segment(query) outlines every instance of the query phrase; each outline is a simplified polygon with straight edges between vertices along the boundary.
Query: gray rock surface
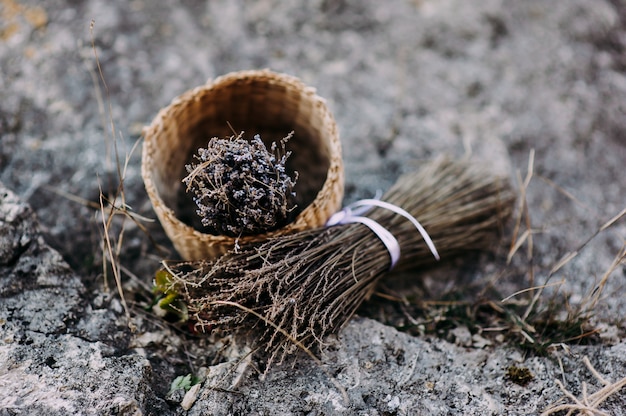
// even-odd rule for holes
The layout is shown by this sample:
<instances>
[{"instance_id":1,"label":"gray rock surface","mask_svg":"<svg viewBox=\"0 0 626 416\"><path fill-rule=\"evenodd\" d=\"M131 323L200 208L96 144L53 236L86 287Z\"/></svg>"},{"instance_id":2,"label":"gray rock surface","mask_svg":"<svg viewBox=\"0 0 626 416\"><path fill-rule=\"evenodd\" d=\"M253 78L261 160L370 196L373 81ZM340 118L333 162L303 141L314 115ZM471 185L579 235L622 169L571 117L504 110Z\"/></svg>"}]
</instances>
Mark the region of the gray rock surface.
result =
<instances>
[{"instance_id":1,"label":"gray rock surface","mask_svg":"<svg viewBox=\"0 0 626 416\"><path fill-rule=\"evenodd\" d=\"M578 249L609 219L625 208L626 182L626 4L623 0L519 1L407 0L217 1L172 3L165 1L20 1L0 1L0 203L0 415L131 414L356 414L360 415L537 414L564 397L555 380L561 380L576 397L603 387L583 364L584 355L607 380L616 381L626 375L625 270L623 261L609 277L591 323L600 332L593 345L556 345L544 356L525 353L512 332L478 333L471 323L458 322L448 331L407 330L413 320L428 327L428 310L375 299L329 345L318 364L304 354L291 367L289 361L260 377L262 362L251 356L246 336L193 338L144 311L152 276L162 258L176 256L157 223L146 223L151 239L130 221L113 223L113 234L125 229L121 260L127 271L124 283L136 330L130 331L110 273L102 277L101 225L97 209L99 189L112 196L118 184L112 136L117 137L122 160L156 112L182 92L228 71L265 67L299 76L327 100L339 124L344 150L348 200L371 196L378 189L386 189L398 175L443 152L458 156L469 153L501 170L525 174L531 148L535 153L534 176L526 193L533 235L532 260L525 244L507 265L508 240L494 256L464 260L412 275L413 283L390 281L386 290L419 299L475 301L478 292L499 299L543 282L564 254ZM626 225L623 219L597 236L552 277L573 308L593 290L625 243ZM130 153L124 184L127 203L139 214L154 217L139 174L140 154ZM622 389L598 406L610 414L626 415L626 393ZM505 375L512 365L527 368L535 377L523 387ZM202 379L198 387L169 391L174 378L191 373ZM89 30L94 18L93 39L107 87L100 81Z\"/></svg>"},{"instance_id":2,"label":"gray rock surface","mask_svg":"<svg viewBox=\"0 0 626 416\"><path fill-rule=\"evenodd\" d=\"M112 302L102 305L99 311L87 303L89 298L85 286L54 249L50 248L43 240L34 214L30 208L0 183L0 250L2 254L0 265L0 327L3 333L0 348L0 414L58 415L75 414L135 414L143 412L160 413L159 400L155 398L150 385L152 370L148 360L135 352L128 352L128 337L124 325L115 327L116 316ZM84 320L91 320L90 326L108 328L95 336L83 330Z\"/></svg>"}]
</instances>

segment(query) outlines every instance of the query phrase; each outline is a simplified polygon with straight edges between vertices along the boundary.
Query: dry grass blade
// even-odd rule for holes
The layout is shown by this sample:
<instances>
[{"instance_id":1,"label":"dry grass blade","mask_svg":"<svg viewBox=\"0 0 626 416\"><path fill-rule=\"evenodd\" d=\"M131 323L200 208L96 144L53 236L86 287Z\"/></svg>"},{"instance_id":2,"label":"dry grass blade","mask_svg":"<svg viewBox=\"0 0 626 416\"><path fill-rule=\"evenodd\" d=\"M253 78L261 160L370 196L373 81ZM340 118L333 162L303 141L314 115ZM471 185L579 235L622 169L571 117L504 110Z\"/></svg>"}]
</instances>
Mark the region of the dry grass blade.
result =
<instances>
[{"instance_id":1,"label":"dry grass blade","mask_svg":"<svg viewBox=\"0 0 626 416\"><path fill-rule=\"evenodd\" d=\"M122 287L120 267L117 260L118 254L113 248L114 246L111 241L109 234L109 230L113 216L109 215L108 218L105 214L104 197L100 186L100 210L102 222L104 230L103 234L106 253L105 259L108 258L111 265L116 285L129 325L131 325L129 309L127 305ZM106 260L103 266L106 269Z\"/></svg>"},{"instance_id":2,"label":"dry grass blade","mask_svg":"<svg viewBox=\"0 0 626 416\"><path fill-rule=\"evenodd\" d=\"M117 176L118 185L112 197L106 197L98 180L99 192L99 202L98 207L102 223L103 269L105 288L107 283L107 261L109 262L124 311L127 319L128 325L131 330L135 329L130 317L129 309L127 305L122 286L122 273L124 269L119 262L119 258L124 242L125 221L129 219L137 225L140 230L150 237L148 231L141 222L147 219L132 212L127 204L124 183L130 159L140 140L135 141L122 164L119 155L116 129L112 114L111 102L109 92L96 49L94 34L95 20L91 20L90 28L91 42L97 68L98 77L94 77L94 86L105 131L110 131L110 135L105 135L107 154L105 161L109 162L109 140L113 142L114 160ZM120 230L115 239L111 238L111 230L114 220L119 214L122 219ZM102 82L108 107L107 111L104 110L99 81ZM110 130L106 127L108 123Z\"/></svg>"},{"instance_id":3,"label":"dry grass blade","mask_svg":"<svg viewBox=\"0 0 626 416\"><path fill-rule=\"evenodd\" d=\"M544 285L539 286L537 291L534 296L523 317L524 320L528 319L536 304L546 287L550 287L549 282L554 275L562 268L579 254L587 245L601 233L609 228L626 215L626 209L625 209L605 223L600 227L585 241L575 250L567 253L554 265L546 277ZM598 286L594 289L593 300L589 304L587 308L587 312L591 312L595 306L609 277L624 260L626 256L626 245L624 245L614 260L609 269L603 276Z\"/></svg>"},{"instance_id":4,"label":"dry grass blade","mask_svg":"<svg viewBox=\"0 0 626 416\"><path fill-rule=\"evenodd\" d=\"M118 202L116 206L112 206L108 198L103 195L105 206L109 209L113 210L115 214L123 214L133 220L137 226L141 228L142 231L147 231L143 225L144 222L154 222L154 219L141 215L136 212L131 211L129 206L121 206ZM52 186L44 185L43 188L71 201L90 208L100 210L100 203L92 201L88 199L80 197ZM135 147L134 146L130 153L132 154Z\"/></svg>"},{"instance_id":5,"label":"dry grass blade","mask_svg":"<svg viewBox=\"0 0 626 416\"><path fill-rule=\"evenodd\" d=\"M609 414L597 408L611 396L617 393L626 386L626 377L623 378L613 383L603 378L597 370L593 366L585 355L583 362L587 368L592 374L604 387L592 394L588 396L586 383L582 382L582 398L577 398L565 388L564 384L559 380L555 380L555 382L566 397L570 399L572 403L558 405L554 405L545 410L541 415L546 416L559 412L566 411L568 416L576 412L578 414L587 415L608 416Z\"/></svg>"},{"instance_id":6,"label":"dry grass blade","mask_svg":"<svg viewBox=\"0 0 626 416\"><path fill-rule=\"evenodd\" d=\"M265 330L262 339L274 358L294 351L299 343L308 348L322 341L325 335L335 332L344 325L361 303L367 298L390 267L389 255L380 239L368 228L360 223L311 230L272 239L258 246L246 247L240 252L228 254L213 262L176 263L168 266L171 273L171 290L181 294L198 331L210 331L217 328L230 330L249 323L252 314L274 324ZM510 217L514 197L507 180L491 175L475 164L441 159L424 166L420 172L403 176L382 199L404 209L420 221L434 242L443 260L464 252L482 249L492 244L504 221ZM434 263L433 256L414 226L403 217L380 208L373 208L367 215L389 230L398 240L402 253L397 269L413 268ZM276 327L287 331L288 337Z\"/></svg>"},{"instance_id":7,"label":"dry grass blade","mask_svg":"<svg viewBox=\"0 0 626 416\"><path fill-rule=\"evenodd\" d=\"M518 199L518 215L515 220L515 224L513 232L513 237L511 243L511 247L507 258L507 262L510 262L513 256L525 241L528 240L528 255L531 260L532 258L532 231L526 198L526 193L534 172L534 159L535 153L534 149L530 149L527 173L525 179L522 181L520 173L518 171L518 181L520 184L520 195ZM518 239L518 235L521 227L522 219L525 219L526 223L526 231Z\"/></svg>"},{"instance_id":8,"label":"dry grass blade","mask_svg":"<svg viewBox=\"0 0 626 416\"><path fill-rule=\"evenodd\" d=\"M103 228L103 273L105 277L105 286L106 284L107 268L106 263L107 257L111 265L118 292L128 321L130 326L130 314L127 306L122 288L121 275L117 259L119 254L118 249L113 250L116 245L112 243L109 232L115 212L113 208L105 215L105 198L100 181L98 182L99 190L99 206ZM111 207L115 207L119 194L122 198L121 205L126 206L123 189L123 176L117 151L117 145L115 124L112 117L112 110L108 87L101 67L95 44L95 39L93 31L95 26L95 20L92 19L90 26L90 31L92 47L100 81L102 82L104 89L108 106L108 121L114 146L117 171L119 180L119 186L113 202L110 203ZM101 98L100 87L97 78L94 81L99 104L101 104ZM104 118L104 110L101 106L101 112L103 115L103 123L105 131L109 131L106 127L107 122ZM119 232L118 243L122 240L123 232Z\"/></svg>"},{"instance_id":9,"label":"dry grass blade","mask_svg":"<svg viewBox=\"0 0 626 416\"><path fill-rule=\"evenodd\" d=\"M610 227L623 217L626 216L626 208L624 208L621 212L612 218L600 227L600 232Z\"/></svg>"},{"instance_id":10,"label":"dry grass blade","mask_svg":"<svg viewBox=\"0 0 626 416\"><path fill-rule=\"evenodd\" d=\"M513 298L525 293L530 292L532 292L538 289L543 289L548 287L559 286L564 284L565 283L565 279L561 279L560 281L545 285L541 286L535 286L520 290L504 298L499 302L504 303L505 303Z\"/></svg>"},{"instance_id":11,"label":"dry grass blade","mask_svg":"<svg viewBox=\"0 0 626 416\"><path fill-rule=\"evenodd\" d=\"M591 296L588 298L588 302L584 306L585 310L589 312L594 310L598 302L610 275L617 269L620 264L626 263L626 244L622 246L622 247L619 253L617 254L609 268L604 274L601 279L598 285L594 289Z\"/></svg>"}]
</instances>

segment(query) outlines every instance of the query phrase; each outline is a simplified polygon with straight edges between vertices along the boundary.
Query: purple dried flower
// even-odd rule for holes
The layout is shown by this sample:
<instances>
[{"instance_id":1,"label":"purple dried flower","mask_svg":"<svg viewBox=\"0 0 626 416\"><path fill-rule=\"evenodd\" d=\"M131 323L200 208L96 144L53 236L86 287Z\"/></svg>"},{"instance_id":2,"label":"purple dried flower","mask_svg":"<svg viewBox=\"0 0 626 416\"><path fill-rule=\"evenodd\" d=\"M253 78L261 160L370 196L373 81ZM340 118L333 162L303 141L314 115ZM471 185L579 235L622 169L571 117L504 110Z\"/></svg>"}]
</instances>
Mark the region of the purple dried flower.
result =
<instances>
[{"instance_id":1,"label":"purple dried flower","mask_svg":"<svg viewBox=\"0 0 626 416\"><path fill-rule=\"evenodd\" d=\"M280 142L280 149L274 141L269 151L258 134L250 142L240 136L222 139L212 137L206 148L200 148L191 164L186 165L188 176L183 179L188 191L192 192L202 224L208 228L211 233L236 237L258 234L279 228L292 221L296 206L294 186L297 178L297 171L291 178L287 172L285 165L290 153L285 151L285 144L292 137L292 133Z\"/></svg>"}]
</instances>

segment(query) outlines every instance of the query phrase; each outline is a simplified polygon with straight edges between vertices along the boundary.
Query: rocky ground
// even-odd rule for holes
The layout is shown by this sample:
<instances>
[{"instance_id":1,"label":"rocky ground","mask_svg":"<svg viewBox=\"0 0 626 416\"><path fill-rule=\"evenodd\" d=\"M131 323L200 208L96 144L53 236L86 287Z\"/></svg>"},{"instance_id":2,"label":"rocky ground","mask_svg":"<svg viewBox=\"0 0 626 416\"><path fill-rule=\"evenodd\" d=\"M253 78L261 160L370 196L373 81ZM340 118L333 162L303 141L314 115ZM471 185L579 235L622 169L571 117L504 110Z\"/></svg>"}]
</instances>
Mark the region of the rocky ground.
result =
<instances>
[{"instance_id":1,"label":"rocky ground","mask_svg":"<svg viewBox=\"0 0 626 416\"><path fill-rule=\"evenodd\" d=\"M626 224L622 217L593 237L597 231L626 207L626 3L621 0L523 1L404 0L226 1L195 2L74 0L28 1L0 0L0 415L126 414L131 415L267 414L362 415L540 414L554 404L585 403L614 415L626 415L626 391L617 383L626 374L625 269L623 258ZM260 375L262 362L249 352L253 346L245 335L195 338L143 309L150 299L151 279L161 259L177 256L157 222L145 224L150 237L130 221L117 218L110 230L115 237L124 228L120 257L131 317L130 326L110 272L103 277L99 193L113 195L119 184L114 143L122 160L129 155L123 184L127 203L140 215L155 218L140 177L140 150L131 151L144 126L177 95L220 74L250 68L269 68L297 76L326 98L340 128L346 171L347 202L389 187L399 175L440 154L467 155L509 172L518 189L534 154L533 175L523 196L529 209L518 237L530 226L531 235L507 264L514 224L494 254L454 262L389 281L380 292L412 299L406 303L374 297L328 346L318 363L306 355ZM537 302L537 308L549 311L550 322L537 315L535 332L498 312L503 297L541 283L568 252L580 251L551 277L552 285ZM591 317L578 326L570 313L584 308L606 271L611 271ZM176 377L191 374L195 379L180 389L170 389ZM541 349L528 343L521 331L547 343ZM530 297L524 293L514 298L523 313ZM96 53L106 85L99 78ZM574 396L567 398L559 383ZM579 338L586 329L595 334Z\"/></svg>"}]
</instances>

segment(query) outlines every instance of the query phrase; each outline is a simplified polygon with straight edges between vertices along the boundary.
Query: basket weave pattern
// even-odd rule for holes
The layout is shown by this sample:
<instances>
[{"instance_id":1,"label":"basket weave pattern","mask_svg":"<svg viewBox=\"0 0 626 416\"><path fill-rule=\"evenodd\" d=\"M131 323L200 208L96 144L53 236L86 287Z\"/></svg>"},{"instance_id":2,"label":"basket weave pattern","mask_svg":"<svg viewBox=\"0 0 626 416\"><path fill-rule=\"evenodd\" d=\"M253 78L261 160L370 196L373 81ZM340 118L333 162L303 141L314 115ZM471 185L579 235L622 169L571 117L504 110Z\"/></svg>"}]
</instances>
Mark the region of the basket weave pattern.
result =
<instances>
[{"instance_id":1,"label":"basket weave pattern","mask_svg":"<svg viewBox=\"0 0 626 416\"><path fill-rule=\"evenodd\" d=\"M205 233L194 221L193 214L195 210L191 198L185 194L181 180L186 175L185 166L199 147L205 147L211 137L228 137L243 131L247 139L259 133L266 144L279 141L294 130L294 135L286 147L292 152L288 165L289 170L298 172L296 191L300 211L293 222L282 228L263 234L239 237L239 245L265 240L269 237L322 226L332 214L340 208L343 197L344 177L340 143L336 124L323 99L296 78L266 70L236 72L218 78L213 81L189 91L174 99L168 107L162 109L145 129L142 159L142 176L153 207L166 233L183 259L194 260L214 258L234 248L236 239L226 236Z\"/></svg>"}]
</instances>

